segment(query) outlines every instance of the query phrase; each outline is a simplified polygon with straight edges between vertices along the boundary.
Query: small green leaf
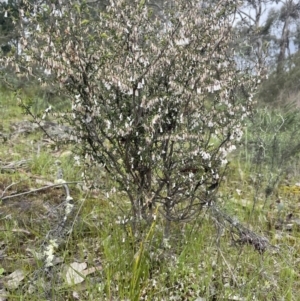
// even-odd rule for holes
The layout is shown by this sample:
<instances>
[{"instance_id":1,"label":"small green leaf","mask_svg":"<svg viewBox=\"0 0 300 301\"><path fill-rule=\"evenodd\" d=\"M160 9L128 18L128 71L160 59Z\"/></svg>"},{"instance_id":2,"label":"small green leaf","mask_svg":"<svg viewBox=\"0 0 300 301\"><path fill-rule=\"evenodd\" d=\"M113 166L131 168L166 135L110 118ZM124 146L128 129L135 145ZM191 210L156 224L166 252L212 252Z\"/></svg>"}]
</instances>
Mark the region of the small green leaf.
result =
<instances>
[{"instance_id":1,"label":"small green leaf","mask_svg":"<svg viewBox=\"0 0 300 301\"><path fill-rule=\"evenodd\" d=\"M74 6L78 13L80 13L80 6L77 4L74 5Z\"/></svg>"},{"instance_id":2,"label":"small green leaf","mask_svg":"<svg viewBox=\"0 0 300 301\"><path fill-rule=\"evenodd\" d=\"M82 21L81 24L82 25L88 24L89 22L90 21L86 19Z\"/></svg>"},{"instance_id":3,"label":"small green leaf","mask_svg":"<svg viewBox=\"0 0 300 301\"><path fill-rule=\"evenodd\" d=\"M139 4L139 8L143 7L145 4L145 0L141 0Z\"/></svg>"}]
</instances>

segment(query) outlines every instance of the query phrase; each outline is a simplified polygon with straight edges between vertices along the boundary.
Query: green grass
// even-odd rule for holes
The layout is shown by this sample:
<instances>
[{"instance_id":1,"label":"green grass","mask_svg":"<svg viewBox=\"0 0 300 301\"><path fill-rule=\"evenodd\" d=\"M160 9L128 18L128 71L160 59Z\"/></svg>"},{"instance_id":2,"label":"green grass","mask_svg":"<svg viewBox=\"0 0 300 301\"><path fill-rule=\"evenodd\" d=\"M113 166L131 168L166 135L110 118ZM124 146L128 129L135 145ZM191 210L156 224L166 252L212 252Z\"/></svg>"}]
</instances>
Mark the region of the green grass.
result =
<instances>
[{"instance_id":1,"label":"green grass","mask_svg":"<svg viewBox=\"0 0 300 301\"><path fill-rule=\"evenodd\" d=\"M0 101L1 121L2 121L1 126L3 126L3 129L0 128L0 130L8 130L10 123L16 120L20 120L20 118L22 110L21 108L17 106L17 100L14 93L12 92L5 91L5 89L1 88L0 89L1 96Z\"/></svg>"},{"instance_id":2,"label":"green grass","mask_svg":"<svg viewBox=\"0 0 300 301\"><path fill-rule=\"evenodd\" d=\"M298 256L300 249L300 235L296 223L288 232L283 226L291 212L294 218L300 218L299 205L299 190L295 188L298 174L294 170L288 186L283 176L266 202L265 188L268 183L270 168L266 162L260 166L253 166L251 148L244 148L232 156L229 172L220 189L218 203L226 212L251 229L267 237L272 245L264 254L259 254L252 246L239 244L238 238L229 227L222 224L205 211L194 221L190 223L172 224L172 232L168 243L162 242L164 222L160 215L149 227L144 227L142 232L137 236L133 233L129 223L119 223L126 215L128 200L121 194L117 193L106 199L105 188L111 184L105 178L105 174L95 166L91 171L93 176L104 188L93 191L81 190L75 185L69 185L76 209L69 226L72 231L68 233L55 252L57 263L53 268L52 278L47 278L47 272L38 273L39 278L34 280L34 274L43 267L43 259L39 257L43 244L48 243L47 234L58 224L57 215L64 209L61 205L65 199L64 189L60 187L47 189L42 191L5 200L0 206L0 250L2 258L0 264L0 284L4 286L9 300L46 300L44 284L52 281L51 299L56 300L71 300L75 297L80 300L195 300L200 297L206 300L297 300L300 287L299 273L300 263ZM82 167L77 165L68 148L54 149L44 144L37 152L37 146L43 135L39 132L28 135L21 135L15 140L8 141L0 146L0 159L5 163L28 158L28 164L12 171L0 170L0 196L7 186L12 185L4 195L28 191L45 185L46 181L55 183L57 170L56 161L60 161L65 181L81 181ZM22 120L23 116L15 103L11 94L4 94L0 100L0 105L6 105L5 126L8 130L11 121ZM83 282L73 285L66 281L66 271L73 262L86 263L88 272ZM9 286L7 277L19 269L28 274L14 289ZM30 294L29 279L35 287L34 292Z\"/></svg>"}]
</instances>

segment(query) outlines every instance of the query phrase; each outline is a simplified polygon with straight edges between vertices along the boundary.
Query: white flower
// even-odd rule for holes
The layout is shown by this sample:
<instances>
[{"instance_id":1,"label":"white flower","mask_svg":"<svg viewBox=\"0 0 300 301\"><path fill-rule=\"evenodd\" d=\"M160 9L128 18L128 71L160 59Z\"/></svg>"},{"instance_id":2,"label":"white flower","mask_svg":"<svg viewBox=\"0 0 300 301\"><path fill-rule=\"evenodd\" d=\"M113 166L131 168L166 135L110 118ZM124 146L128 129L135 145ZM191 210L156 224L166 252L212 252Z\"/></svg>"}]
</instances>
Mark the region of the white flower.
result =
<instances>
[{"instance_id":1,"label":"white flower","mask_svg":"<svg viewBox=\"0 0 300 301\"><path fill-rule=\"evenodd\" d=\"M189 178L192 179L194 176L194 174L190 172L189 174Z\"/></svg>"},{"instance_id":2,"label":"white flower","mask_svg":"<svg viewBox=\"0 0 300 301\"><path fill-rule=\"evenodd\" d=\"M90 123L92 121L92 117L90 115L86 115L88 116L85 118L85 123Z\"/></svg>"},{"instance_id":3,"label":"white flower","mask_svg":"<svg viewBox=\"0 0 300 301\"><path fill-rule=\"evenodd\" d=\"M211 155L210 154L203 151L200 152L201 157L205 160L209 160L211 157Z\"/></svg>"},{"instance_id":4,"label":"white flower","mask_svg":"<svg viewBox=\"0 0 300 301\"><path fill-rule=\"evenodd\" d=\"M188 38L185 38L175 41L175 44L178 46L184 46L189 44L190 40Z\"/></svg>"},{"instance_id":5,"label":"white flower","mask_svg":"<svg viewBox=\"0 0 300 301\"><path fill-rule=\"evenodd\" d=\"M227 164L228 163L227 159L223 159L222 158L221 163L222 166Z\"/></svg>"},{"instance_id":6,"label":"white flower","mask_svg":"<svg viewBox=\"0 0 300 301\"><path fill-rule=\"evenodd\" d=\"M74 157L75 164L76 166L80 166L80 156L76 155Z\"/></svg>"},{"instance_id":7,"label":"white flower","mask_svg":"<svg viewBox=\"0 0 300 301\"><path fill-rule=\"evenodd\" d=\"M236 146L234 145L230 145L228 148L228 152L232 152L232 151L236 150Z\"/></svg>"},{"instance_id":8,"label":"white flower","mask_svg":"<svg viewBox=\"0 0 300 301\"><path fill-rule=\"evenodd\" d=\"M51 111L52 110L52 106L50 105L46 110L45 108L45 113L47 113Z\"/></svg>"},{"instance_id":9,"label":"white flower","mask_svg":"<svg viewBox=\"0 0 300 301\"><path fill-rule=\"evenodd\" d=\"M105 120L107 127L108 131L111 127L111 122L109 120Z\"/></svg>"},{"instance_id":10,"label":"white flower","mask_svg":"<svg viewBox=\"0 0 300 301\"><path fill-rule=\"evenodd\" d=\"M51 75L51 70L49 69L45 69L45 74L47 75Z\"/></svg>"},{"instance_id":11,"label":"white flower","mask_svg":"<svg viewBox=\"0 0 300 301\"><path fill-rule=\"evenodd\" d=\"M49 244L46 248L44 252L45 260L46 261L45 265L46 267L50 267L53 266L53 262L55 250L56 249L58 248L58 244L57 244L56 240L51 240L50 239Z\"/></svg>"},{"instance_id":12,"label":"white flower","mask_svg":"<svg viewBox=\"0 0 300 301\"><path fill-rule=\"evenodd\" d=\"M65 215L67 216L71 213L74 206L74 205L68 202L65 207ZM69 196L67 197L67 201L69 201L73 200L73 198Z\"/></svg>"},{"instance_id":13,"label":"white flower","mask_svg":"<svg viewBox=\"0 0 300 301\"><path fill-rule=\"evenodd\" d=\"M208 122L208 127L211 128L214 126L214 123L211 121Z\"/></svg>"},{"instance_id":14,"label":"white flower","mask_svg":"<svg viewBox=\"0 0 300 301\"><path fill-rule=\"evenodd\" d=\"M213 88L215 92L216 91L217 91L221 89L221 85L218 83L216 83Z\"/></svg>"},{"instance_id":15,"label":"white flower","mask_svg":"<svg viewBox=\"0 0 300 301\"><path fill-rule=\"evenodd\" d=\"M109 83L105 82L104 81L104 85L107 90L110 90L111 89L111 85Z\"/></svg>"}]
</instances>

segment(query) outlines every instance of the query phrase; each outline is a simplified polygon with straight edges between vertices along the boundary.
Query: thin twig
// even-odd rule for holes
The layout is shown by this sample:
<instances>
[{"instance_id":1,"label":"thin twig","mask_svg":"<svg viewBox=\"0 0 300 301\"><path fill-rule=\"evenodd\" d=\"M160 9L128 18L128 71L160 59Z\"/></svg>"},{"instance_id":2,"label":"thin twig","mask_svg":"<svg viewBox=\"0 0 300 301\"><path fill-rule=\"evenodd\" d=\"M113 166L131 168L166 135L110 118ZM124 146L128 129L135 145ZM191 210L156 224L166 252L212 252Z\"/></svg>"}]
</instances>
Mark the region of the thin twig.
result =
<instances>
[{"instance_id":1,"label":"thin twig","mask_svg":"<svg viewBox=\"0 0 300 301\"><path fill-rule=\"evenodd\" d=\"M1 198L2 201L19 196L26 195L32 193L33 193L50 188L54 187L63 186L66 184L72 184L83 183L80 181L75 181L71 182L66 182L52 185L48 186L46 186L29 191L24 192L12 195L11 195Z\"/></svg>"},{"instance_id":2,"label":"thin twig","mask_svg":"<svg viewBox=\"0 0 300 301\"><path fill-rule=\"evenodd\" d=\"M22 180L15 183L16 182L14 182L9 185L4 189L0 198L1 200L2 198L8 189L14 185L18 184L23 181L25 180Z\"/></svg>"},{"instance_id":3,"label":"thin twig","mask_svg":"<svg viewBox=\"0 0 300 301\"><path fill-rule=\"evenodd\" d=\"M223 260L232 276L232 278L234 282L235 285L238 285L238 282L232 270L232 269L229 264L226 260L223 254L223 253L219 247L218 251Z\"/></svg>"}]
</instances>

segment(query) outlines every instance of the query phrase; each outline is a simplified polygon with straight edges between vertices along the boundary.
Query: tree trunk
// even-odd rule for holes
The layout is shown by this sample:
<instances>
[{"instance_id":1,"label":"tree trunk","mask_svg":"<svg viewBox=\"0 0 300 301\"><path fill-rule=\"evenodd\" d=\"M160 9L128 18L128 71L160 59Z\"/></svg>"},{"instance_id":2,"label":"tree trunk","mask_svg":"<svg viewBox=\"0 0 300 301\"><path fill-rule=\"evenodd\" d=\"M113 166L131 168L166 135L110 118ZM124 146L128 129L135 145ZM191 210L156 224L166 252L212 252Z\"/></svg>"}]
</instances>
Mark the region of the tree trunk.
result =
<instances>
[{"instance_id":1,"label":"tree trunk","mask_svg":"<svg viewBox=\"0 0 300 301\"><path fill-rule=\"evenodd\" d=\"M279 73L283 70L283 66L285 58L286 49L288 49L289 45L289 28L290 18L288 15L287 18L285 20L284 25L282 31L280 42L280 51L278 56L277 65L277 73Z\"/></svg>"}]
</instances>

